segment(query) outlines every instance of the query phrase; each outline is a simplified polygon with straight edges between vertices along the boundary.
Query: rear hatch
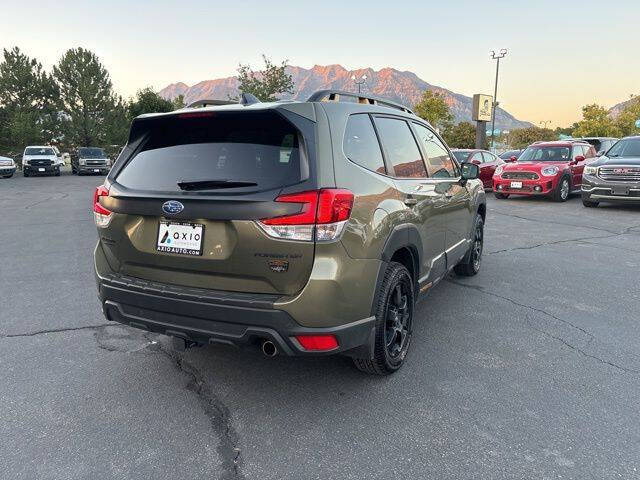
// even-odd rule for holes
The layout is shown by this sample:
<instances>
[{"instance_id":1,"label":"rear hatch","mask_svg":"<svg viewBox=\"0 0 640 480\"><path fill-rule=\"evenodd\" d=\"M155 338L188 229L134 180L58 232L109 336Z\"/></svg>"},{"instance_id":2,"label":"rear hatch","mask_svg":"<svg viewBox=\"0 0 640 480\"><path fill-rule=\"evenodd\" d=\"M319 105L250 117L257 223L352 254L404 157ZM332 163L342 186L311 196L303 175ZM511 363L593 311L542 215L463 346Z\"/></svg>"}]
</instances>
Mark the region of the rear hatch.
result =
<instances>
[{"instance_id":1,"label":"rear hatch","mask_svg":"<svg viewBox=\"0 0 640 480\"><path fill-rule=\"evenodd\" d=\"M109 176L109 196L101 201L113 214L108 227L100 230L101 242L112 268L122 274L152 281L183 286L244 292L293 294L301 290L309 279L314 257L314 242L276 239L267 235L255 221L295 213L301 210L301 204L276 202L276 197L282 193L316 189L310 164L314 154L305 146L314 144L313 122L301 117L292 119L272 109L253 111L195 111L135 120L129 142Z\"/></svg>"}]
</instances>

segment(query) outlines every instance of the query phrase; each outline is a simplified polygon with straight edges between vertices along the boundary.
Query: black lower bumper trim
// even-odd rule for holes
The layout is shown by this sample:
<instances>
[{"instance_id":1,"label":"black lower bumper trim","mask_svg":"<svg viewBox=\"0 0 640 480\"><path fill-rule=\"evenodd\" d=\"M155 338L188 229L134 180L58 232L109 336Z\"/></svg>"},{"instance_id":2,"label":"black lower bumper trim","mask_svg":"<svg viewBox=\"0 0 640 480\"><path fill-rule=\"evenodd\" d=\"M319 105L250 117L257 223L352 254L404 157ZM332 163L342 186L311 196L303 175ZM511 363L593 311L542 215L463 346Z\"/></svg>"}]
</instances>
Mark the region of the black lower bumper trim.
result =
<instances>
[{"instance_id":1,"label":"black lower bumper trim","mask_svg":"<svg viewBox=\"0 0 640 480\"><path fill-rule=\"evenodd\" d=\"M188 299L183 295L162 295L141 291L101 279L98 283L105 316L109 320L153 332L181 338L201 344L220 343L238 346L253 346L270 339L277 347L280 353L288 356L305 355L323 355L341 353L370 358L373 345L374 317L368 318L336 327L312 328L300 326L286 311L268 307L264 302L257 309L255 299L244 304L236 298L230 303L203 301L202 297ZM293 337L302 334L334 334L340 347L329 352L306 352Z\"/></svg>"}]
</instances>

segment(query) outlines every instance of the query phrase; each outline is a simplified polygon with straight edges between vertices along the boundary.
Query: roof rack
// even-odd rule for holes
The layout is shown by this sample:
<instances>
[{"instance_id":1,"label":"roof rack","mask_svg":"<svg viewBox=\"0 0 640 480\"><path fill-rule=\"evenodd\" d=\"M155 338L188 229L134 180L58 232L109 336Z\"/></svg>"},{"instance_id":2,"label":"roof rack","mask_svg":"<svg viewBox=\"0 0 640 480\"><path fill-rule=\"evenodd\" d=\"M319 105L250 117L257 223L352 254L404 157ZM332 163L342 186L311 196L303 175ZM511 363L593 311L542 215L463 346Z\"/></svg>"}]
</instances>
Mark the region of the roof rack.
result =
<instances>
[{"instance_id":1,"label":"roof rack","mask_svg":"<svg viewBox=\"0 0 640 480\"><path fill-rule=\"evenodd\" d=\"M367 104L383 106L396 109L413 114L413 111L403 105L384 98L356 93L337 90L319 90L311 95L308 100L310 102L316 102L320 101L331 102L341 102L343 98L347 98L347 102L363 104Z\"/></svg>"}]
</instances>

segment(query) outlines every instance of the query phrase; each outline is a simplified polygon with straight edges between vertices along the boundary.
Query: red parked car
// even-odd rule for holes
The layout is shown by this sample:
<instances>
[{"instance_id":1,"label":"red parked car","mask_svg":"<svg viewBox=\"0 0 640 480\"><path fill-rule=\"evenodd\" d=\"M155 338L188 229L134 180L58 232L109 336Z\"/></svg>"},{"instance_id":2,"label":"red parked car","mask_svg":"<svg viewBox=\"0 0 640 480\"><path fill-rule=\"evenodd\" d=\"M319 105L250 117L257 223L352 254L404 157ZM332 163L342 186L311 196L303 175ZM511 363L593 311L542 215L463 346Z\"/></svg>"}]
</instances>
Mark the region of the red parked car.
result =
<instances>
[{"instance_id":1,"label":"red parked car","mask_svg":"<svg viewBox=\"0 0 640 480\"><path fill-rule=\"evenodd\" d=\"M554 201L563 202L567 200L570 194L580 192L584 165L592 158L596 156L595 148L586 142L568 140L566 141L536 142L528 147L517 160L513 157L503 166L497 168L493 176L493 188L496 198L501 199L507 198L511 195L542 195L552 197Z\"/></svg>"},{"instance_id":2,"label":"red parked car","mask_svg":"<svg viewBox=\"0 0 640 480\"><path fill-rule=\"evenodd\" d=\"M499 157L488 151L475 149L453 149L452 152L456 158L461 163L468 162L478 165L480 172L479 177L482 181L485 189L492 189L492 178L497 167L501 165L504 165L505 161Z\"/></svg>"}]
</instances>

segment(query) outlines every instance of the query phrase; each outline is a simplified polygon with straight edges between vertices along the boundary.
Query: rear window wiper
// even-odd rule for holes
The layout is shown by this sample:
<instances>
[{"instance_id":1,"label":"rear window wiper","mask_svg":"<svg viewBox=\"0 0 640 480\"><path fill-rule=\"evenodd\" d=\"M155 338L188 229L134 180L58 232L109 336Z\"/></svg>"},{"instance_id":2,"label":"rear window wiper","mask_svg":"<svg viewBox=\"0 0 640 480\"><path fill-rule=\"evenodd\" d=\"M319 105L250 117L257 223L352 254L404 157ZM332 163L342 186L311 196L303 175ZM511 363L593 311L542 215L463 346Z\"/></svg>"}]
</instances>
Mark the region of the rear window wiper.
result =
<instances>
[{"instance_id":1,"label":"rear window wiper","mask_svg":"<svg viewBox=\"0 0 640 480\"><path fill-rule=\"evenodd\" d=\"M218 180L182 180L176 183L181 190L190 191L215 189L230 188L243 187L258 186L256 182L220 179Z\"/></svg>"}]
</instances>

